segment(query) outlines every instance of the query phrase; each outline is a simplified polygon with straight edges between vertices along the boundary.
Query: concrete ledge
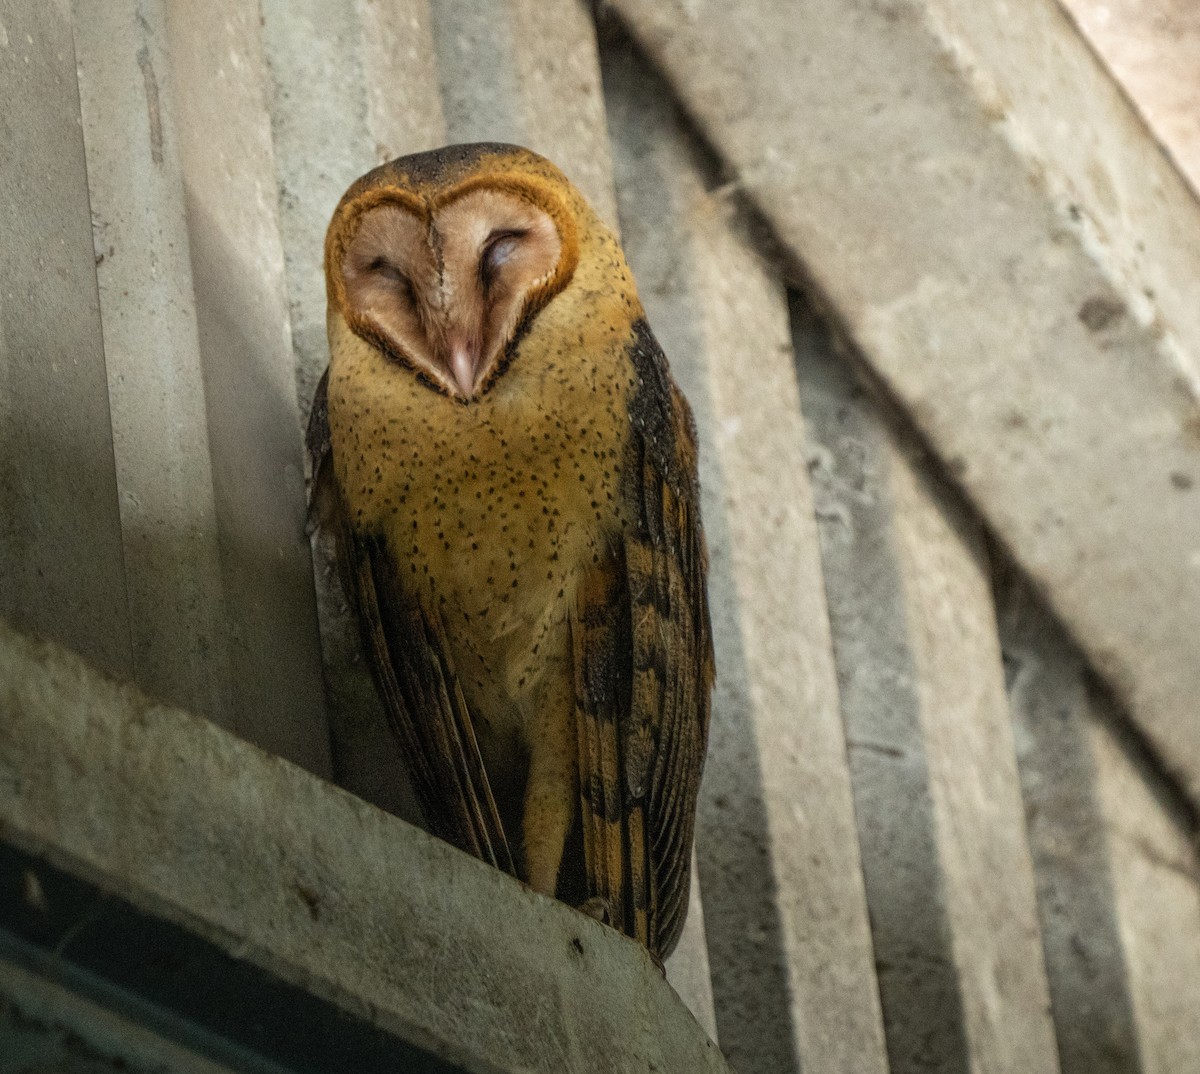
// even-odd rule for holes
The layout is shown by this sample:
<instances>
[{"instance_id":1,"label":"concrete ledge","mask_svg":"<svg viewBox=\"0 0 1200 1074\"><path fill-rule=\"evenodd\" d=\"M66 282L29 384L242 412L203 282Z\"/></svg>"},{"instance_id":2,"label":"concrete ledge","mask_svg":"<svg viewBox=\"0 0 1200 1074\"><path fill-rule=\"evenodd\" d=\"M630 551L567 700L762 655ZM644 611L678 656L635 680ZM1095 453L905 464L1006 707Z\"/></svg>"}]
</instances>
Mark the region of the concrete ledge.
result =
<instances>
[{"instance_id":1,"label":"concrete ledge","mask_svg":"<svg viewBox=\"0 0 1200 1074\"><path fill-rule=\"evenodd\" d=\"M471 1071L587 1072L600 1071L724 1072L726 1063L638 946L573 910L529 892L513 881L366 803L198 718L152 703L131 687L115 684L53 644L31 641L0 624L0 841L121 898L141 912L181 928L238 960L425 1051Z\"/></svg>"}]
</instances>

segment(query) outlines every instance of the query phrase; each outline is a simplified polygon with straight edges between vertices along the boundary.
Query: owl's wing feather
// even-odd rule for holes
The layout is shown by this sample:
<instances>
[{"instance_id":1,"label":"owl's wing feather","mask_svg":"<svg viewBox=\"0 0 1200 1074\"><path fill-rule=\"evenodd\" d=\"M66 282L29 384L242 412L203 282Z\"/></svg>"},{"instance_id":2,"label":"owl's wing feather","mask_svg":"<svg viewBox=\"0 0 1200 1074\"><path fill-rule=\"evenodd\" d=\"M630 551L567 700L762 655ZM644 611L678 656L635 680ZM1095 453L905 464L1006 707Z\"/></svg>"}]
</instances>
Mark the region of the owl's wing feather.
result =
<instances>
[{"instance_id":1,"label":"owl's wing feather","mask_svg":"<svg viewBox=\"0 0 1200 1074\"><path fill-rule=\"evenodd\" d=\"M354 602L363 642L393 731L397 735L417 796L430 827L444 839L516 876L511 850L491 790L469 715L449 654L450 650L439 614L408 597L399 583L397 564L383 536L357 533L349 523L333 473L328 431L326 373L317 389L307 439L314 478L311 502L321 524L335 532L344 588Z\"/></svg>"},{"instance_id":2,"label":"owl's wing feather","mask_svg":"<svg viewBox=\"0 0 1200 1074\"><path fill-rule=\"evenodd\" d=\"M639 382L631 404L631 431L624 495L631 519L615 571L592 571L581 590L575 625L576 691L579 699L581 796L589 893L607 901L617 926L645 943L657 957L666 958L677 942L687 908L695 807L708 734L710 690L714 664L705 586L706 561L700 522L695 430L687 404L669 379L665 358L644 321L637 322L630 354ZM595 654L623 653L628 688L622 691L619 662ZM619 749L614 763L610 744L615 737Z\"/></svg>"}]
</instances>

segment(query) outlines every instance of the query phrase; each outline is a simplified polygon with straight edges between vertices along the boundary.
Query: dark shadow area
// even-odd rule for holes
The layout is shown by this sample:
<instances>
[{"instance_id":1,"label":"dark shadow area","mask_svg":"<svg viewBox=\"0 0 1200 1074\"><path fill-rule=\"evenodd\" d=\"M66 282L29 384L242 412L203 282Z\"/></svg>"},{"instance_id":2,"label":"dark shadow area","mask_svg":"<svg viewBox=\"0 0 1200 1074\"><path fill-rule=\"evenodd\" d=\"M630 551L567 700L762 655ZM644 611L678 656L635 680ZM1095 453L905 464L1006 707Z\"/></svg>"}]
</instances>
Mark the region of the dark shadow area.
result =
<instances>
[{"instance_id":1,"label":"dark shadow area","mask_svg":"<svg viewBox=\"0 0 1200 1074\"><path fill-rule=\"evenodd\" d=\"M400 1070L423 1074L457 1074L468 1069L382 1030L308 991L275 976L172 922L147 914L122 898L16 848L0 843L0 958L190 1050L239 1072L293 1071L308 1074L383 1074ZM12 1001L0 996L0 1012L6 1014Z\"/></svg>"}]
</instances>

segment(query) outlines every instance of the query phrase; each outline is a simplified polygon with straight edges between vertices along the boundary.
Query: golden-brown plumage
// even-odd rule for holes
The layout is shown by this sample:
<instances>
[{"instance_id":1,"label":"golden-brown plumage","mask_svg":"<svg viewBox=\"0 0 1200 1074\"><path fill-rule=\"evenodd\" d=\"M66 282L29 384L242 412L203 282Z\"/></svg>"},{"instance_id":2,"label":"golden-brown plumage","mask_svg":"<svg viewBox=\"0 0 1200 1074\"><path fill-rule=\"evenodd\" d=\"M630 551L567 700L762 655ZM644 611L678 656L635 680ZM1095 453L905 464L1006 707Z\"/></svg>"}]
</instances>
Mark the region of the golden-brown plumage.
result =
<instances>
[{"instance_id":1,"label":"golden-brown plumage","mask_svg":"<svg viewBox=\"0 0 1200 1074\"><path fill-rule=\"evenodd\" d=\"M368 173L349 189L332 217L326 247L331 362L315 401L310 434L316 510L337 531L345 584L355 603L376 678L432 831L542 890L582 905L664 957L675 944L685 915L695 803L706 742L712 669L692 420L648 328L619 244L565 177L548 161L517 147L480 144L402 158Z\"/></svg>"}]
</instances>

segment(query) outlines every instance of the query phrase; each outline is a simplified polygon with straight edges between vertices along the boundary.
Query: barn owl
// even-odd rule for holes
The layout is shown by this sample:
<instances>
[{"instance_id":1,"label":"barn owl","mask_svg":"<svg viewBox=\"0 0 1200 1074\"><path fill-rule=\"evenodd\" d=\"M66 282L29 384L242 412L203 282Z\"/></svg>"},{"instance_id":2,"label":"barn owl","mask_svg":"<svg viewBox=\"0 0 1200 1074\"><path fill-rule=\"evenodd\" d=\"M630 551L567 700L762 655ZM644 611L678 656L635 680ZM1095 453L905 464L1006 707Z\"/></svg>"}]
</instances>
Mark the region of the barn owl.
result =
<instances>
[{"instance_id":1,"label":"barn owl","mask_svg":"<svg viewBox=\"0 0 1200 1074\"><path fill-rule=\"evenodd\" d=\"M713 668L693 420L648 325L619 243L559 169L528 149L476 143L408 156L372 170L350 186L333 214L325 247L330 364L316 394L308 436L315 514L337 537L339 562L382 699L432 832L548 894L578 906L642 943L661 964L678 939L686 913L696 800L706 746Z\"/></svg>"}]
</instances>

